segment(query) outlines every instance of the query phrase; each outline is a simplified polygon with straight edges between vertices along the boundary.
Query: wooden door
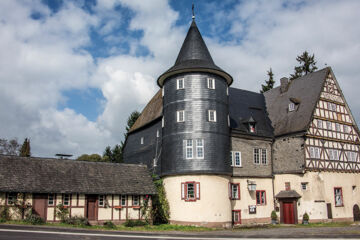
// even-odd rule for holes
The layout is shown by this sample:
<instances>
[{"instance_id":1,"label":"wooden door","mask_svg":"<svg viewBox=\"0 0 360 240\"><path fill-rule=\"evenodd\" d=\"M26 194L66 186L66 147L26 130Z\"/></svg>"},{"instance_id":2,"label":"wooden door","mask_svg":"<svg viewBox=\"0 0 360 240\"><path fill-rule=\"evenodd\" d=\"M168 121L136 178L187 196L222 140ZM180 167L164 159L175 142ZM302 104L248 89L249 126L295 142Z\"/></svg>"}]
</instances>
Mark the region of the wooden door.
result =
<instances>
[{"instance_id":1,"label":"wooden door","mask_svg":"<svg viewBox=\"0 0 360 240\"><path fill-rule=\"evenodd\" d=\"M87 195L87 212L86 217L87 217L89 221L94 220L96 220L97 212L97 195Z\"/></svg>"},{"instance_id":2,"label":"wooden door","mask_svg":"<svg viewBox=\"0 0 360 240\"><path fill-rule=\"evenodd\" d=\"M294 210L294 203L292 202L284 202L283 205L283 213L284 217L283 217L285 225L286 224L295 224L295 220L294 215L295 217Z\"/></svg>"},{"instance_id":3,"label":"wooden door","mask_svg":"<svg viewBox=\"0 0 360 240\"><path fill-rule=\"evenodd\" d=\"M33 194L33 213L41 217L42 219L46 220L47 214L47 204L48 194Z\"/></svg>"},{"instance_id":4,"label":"wooden door","mask_svg":"<svg viewBox=\"0 0 360 240\"><path fill-rule=\"evenodd\" d=\"M358 205L356 203L353 207L353 211L354 221L360 221L360 210Z\"/></svg>"},{"instance_id":5,"label":"wooden door","mask_svg":"<svg viewBox=\"0 0 360 240\"><path fill-rule=\"evenodd\" d=\"M332 212L331 203L327 203L327 211L328 219L332 219Z\"/></svg>"}]
</instances>

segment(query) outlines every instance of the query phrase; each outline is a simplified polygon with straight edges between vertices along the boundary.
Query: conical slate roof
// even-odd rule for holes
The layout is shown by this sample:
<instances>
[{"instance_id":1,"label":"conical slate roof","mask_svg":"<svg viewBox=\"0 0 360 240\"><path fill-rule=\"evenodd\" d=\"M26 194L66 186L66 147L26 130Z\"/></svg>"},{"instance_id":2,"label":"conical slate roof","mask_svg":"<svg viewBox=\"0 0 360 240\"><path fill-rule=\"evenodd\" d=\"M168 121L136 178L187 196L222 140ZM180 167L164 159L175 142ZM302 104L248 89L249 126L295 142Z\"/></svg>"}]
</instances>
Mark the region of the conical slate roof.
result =
<instances>
[{"instance_id":1,"label":"conical slate roof","mask_svg":"<svg viewBox=\"0 0 360 240\"><path fill-rule=\"evenodd\" d=\"M213 73L219 75L223 77L227 80L228 85L232 84L233 79L230 75L217 66L215 64L196 24L194 19L193 20L175 63L175 65L169 69L159 77L157 81L159 86L162 87L165 79L171 76L179 73L188 72L208 72Z\"/></svg>"}]
</instances>

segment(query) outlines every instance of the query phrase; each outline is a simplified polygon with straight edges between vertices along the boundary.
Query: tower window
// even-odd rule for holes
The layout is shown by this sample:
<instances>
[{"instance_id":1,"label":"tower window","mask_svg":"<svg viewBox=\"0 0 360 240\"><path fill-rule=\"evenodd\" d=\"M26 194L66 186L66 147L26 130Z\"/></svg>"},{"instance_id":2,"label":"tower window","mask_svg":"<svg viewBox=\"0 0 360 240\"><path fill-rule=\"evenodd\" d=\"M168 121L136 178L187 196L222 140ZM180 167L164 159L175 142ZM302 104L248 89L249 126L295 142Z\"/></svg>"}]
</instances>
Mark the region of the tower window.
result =
<instances>
[{"instance_id":1,"label":"tower window","mask_svg":"<svg viewBox=\"0 0 360 240\"><path fill-rule=\"evenodd\" d=\"M196 142L196 158L204 158L204 140L202 139L197 139Z\"/></svg>"},{"instance_id":2,"label":"tower window","mask_svg":"<svg viewBox=\"0 0 360 240\"><path fill-rule=\"evenodd\" d=\"M186 159L192 159L193 157L193 141L191 140L186 140Z\"/></svg>"},{"instance_id":3,"label":"tower window","mask_svg":"<svg viewBox=\"0 0 360 240\"><path fill-rule=\"evenodd\" d=\"M212 122L216 122L216 110L208 110L209 121Z\"/></svg>"},{"instance_id":4,"label":"tower window","mask_svg":"<svg viewBox=\"0 0 360 240\"><path fill-rule=\"evenodd\" d=\"M179 110L181 111L177 111L177 122L184 122L185 120L185 111L183 110Z\"/></svg>"},{"instance_id":5,"label":"tower window","mask_svg":"<svg viewBox=\"0 0 360 240\"><path fill-rule=\"evenodd\" d=\"M208 78L207 80L209 90L210 89L215 89L215 79L213 78Z\"/></svg>"},{"instance_id":6,"label":"tower window","mask_svg":"<svg viewBox=\"0 0 360 240\"><path fill-rule=\"evenodd\" d=\"M240 198L240 184L238 183L229 183L229 198L232 200L239 200Z\"/></svg>"},{"instance_id":7,"label":"tower window","mask_svg":"<svg viewBox=\"0 0 360 240\"><path fill-rule=\"evenodd\" d=\"M156 135L157 138L160 137L159 130L157 130Z\"/></svg>"},{"instance_id":8,"label":"tower window","mask_svg":"<svg viewBox=\"0 0 360 240\"><path fill-rule=\"evenodd\" d=\"M144 143L144 137L141 137L140 142L143 146Z\"/></svg>"},{"instance_id":9,"label":"tower window","mask_svg":"<svg viewBox=\"0 0 360 240\"><path fill-rule=\"evenodd\" d=\"M231 162L233 167L240 167L242 166L241 161L241 152L236 151L232 151L230 152Z\"/></svg>"},{"instance_id":10,"label":"tower window","mask_svg":"<svg viewBox=\"0 0 360 240\"><path fill-rule=\"evenodd\" d=\"M200 183L198 182L185 182L181 183L181 199L187 201L193 201L200 200Z\"/></svg>"},{"instance_id":11,"label":"tower window","mask_svg":"<svg viewBox=\"0 0 360 240\"><path fill-rule=\"evenodd\" d=\"M180 89L184 89L184 78L180 78L178 79L177 80L177 89L179 90Z\"/></svg>"}]
</instances>

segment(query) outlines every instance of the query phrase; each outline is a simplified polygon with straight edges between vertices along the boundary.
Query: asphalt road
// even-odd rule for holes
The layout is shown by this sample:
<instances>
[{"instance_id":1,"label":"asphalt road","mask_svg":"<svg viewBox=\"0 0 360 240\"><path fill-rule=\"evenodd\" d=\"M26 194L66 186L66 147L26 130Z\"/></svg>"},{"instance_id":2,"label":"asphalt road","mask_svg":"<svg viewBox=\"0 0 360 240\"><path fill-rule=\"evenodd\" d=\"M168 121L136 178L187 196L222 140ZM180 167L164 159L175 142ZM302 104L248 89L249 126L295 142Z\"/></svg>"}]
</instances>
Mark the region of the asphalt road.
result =
<instances>
[{"instance_id":1,"label":"asphalt road","mask_svg":"<svg viewBox=\"0 0 360 240\"><path fill-rule=\"evenodd\" d=\"M229 230L223 231L192 233L181 233L177 232L167 233L150 233L107 231L89 230L65 228L33 226L7 225L0 225L0 240L19 240L23 239L30 240L71 240L75 239L84 240L112 240L116 239L125 240L132 240L137 239L142 240L157 239L161 240L165 239L174 240L191 240L195 239L199 240L212 239L226 240L245 239L266 239L270 238L275 239L287 239L291 238L302 239L345 239L360 239L360 226L356 226L335 228L326 227L320 228L292 228L294 227L273 229L239 230L233 231Z\"/></svg>"}]
</instances>

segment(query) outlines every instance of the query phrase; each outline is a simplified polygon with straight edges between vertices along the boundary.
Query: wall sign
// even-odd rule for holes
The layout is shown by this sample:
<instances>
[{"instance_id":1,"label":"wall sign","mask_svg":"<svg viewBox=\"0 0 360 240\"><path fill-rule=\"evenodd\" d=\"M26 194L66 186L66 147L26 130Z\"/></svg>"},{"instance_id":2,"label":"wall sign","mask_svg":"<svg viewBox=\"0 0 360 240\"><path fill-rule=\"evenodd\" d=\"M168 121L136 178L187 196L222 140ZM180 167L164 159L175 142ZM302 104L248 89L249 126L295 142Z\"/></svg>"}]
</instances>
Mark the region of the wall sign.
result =
<instances>
[{"instance_id":1,"label":"wall sign","mask_svg":"<svg viewBox=\"0 0 360 240\"><path fill-rule=\"evenodd\" d=\"M256 214L256 205L249 205L249 214Z\"/></svg>"}]
</instances>

